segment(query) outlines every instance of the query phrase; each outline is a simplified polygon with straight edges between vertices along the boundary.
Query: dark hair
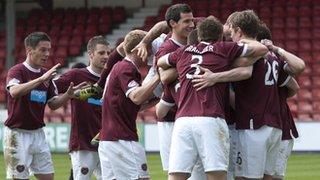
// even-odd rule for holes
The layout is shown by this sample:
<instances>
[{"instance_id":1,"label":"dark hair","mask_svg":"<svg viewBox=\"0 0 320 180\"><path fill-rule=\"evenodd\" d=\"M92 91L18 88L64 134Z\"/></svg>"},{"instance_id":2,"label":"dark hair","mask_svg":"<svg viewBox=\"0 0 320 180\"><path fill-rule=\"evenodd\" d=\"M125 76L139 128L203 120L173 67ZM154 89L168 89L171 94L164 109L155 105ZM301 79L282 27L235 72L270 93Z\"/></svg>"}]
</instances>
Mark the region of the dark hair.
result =
<instances>
[{"instance_id":1,"label":"dark hair","mask_svg":"<svg viewBox=\"0 0 320 180\"><path fill-rule=\"evenodd\" d=\"M91 38L88 42L87 47L87 51L90 53L94 52L95 48L96 48L97 44L101 44L107 46L109 45L109 43L106 39L106 38L100 35L101 36L95 36Z\"/></svg>"},{"instance_id":2,"label":"dark hair","mask_svg":"<svg viewBox=\"0 0 320 180\"><path fill-rule=\"evenodd\" d=\"M267 39L272 40L272 37L270 29L269 29L265 23L261 23L259 27L257 36L257 40L260 41L263 39Z\"/></svg>"},{"instance_id":3,"label":"dark hair","mask_svg":"<svg viewBox=\"0 0 320 180\"><path fill-rule=\"evenodd\" d=\"M172 20L176 22L178 22L179 21L181 17L180 14L183 13L191 13L192 11L189 5L185 4L175 4L171 6L167 9L165 16L165 19L169 28L171 29L172 28L170 24L170 20Z\"/></svg>"},{"instance_id":4,"label":"dark hair","mask_svg":"<svg viewBox=\"0 0 320 180\"><path fill-rule=\"evenodd\" d=\"M42 41L47 41L51 42L51 39L50 38L46 33L42 32L34 32L30 34L24 39L25 48L26 47L33 47L31 48L35 49L39 42Z\"/></svg>"},{"instance_id":5,"label":"dark hair","mask_svg":"<svg viewBox=\"0 0 320 180\"><path fill-rule=\"evenodd\" d=\"M197 26L198 32L198 36L201 41L212 42L213 42L217 41L221 39L223 34L223 26L221 22L216 18L213 16L209 16L211 17L206 18L203 22L199 23L198 28Z\"/></svg>"},{"instance_id":6,"label":"dark hair","mask_svg":"<svg viewBox=\"0 0 320 180\"><path fill-rule=\"evenodd\" d=\"M80 62L76 63L71 66L71 69L78 69L87 67L84 63Z\"/></svg>"},{"instance_id":7,"label":"dark hair","mask_svg":"<svg viewBox=\"0 0 320 180\"><path fill-rule=\"evenodd\" d=\"M234 16L229 19L229 21L231 25L232 28L236 28L239 27L245 35L251 38L256 38L256 37L258 33L258 29L260 22L260 21L259 17L255 14L253 10L246 10L244 11L238 12L234 14Z\"/></svg>"},{"instance_id":8,"label":"dark hair","mask_svg":"<svg viewBox=\"0 0 320 180\"><path fill-rule=\"evenodd\" d=\"M187 44L190 45L198 44L199 42L197 33L197 29L195 29L191 31L188 36L187 40Z\"/></svg>"}]
</instances>

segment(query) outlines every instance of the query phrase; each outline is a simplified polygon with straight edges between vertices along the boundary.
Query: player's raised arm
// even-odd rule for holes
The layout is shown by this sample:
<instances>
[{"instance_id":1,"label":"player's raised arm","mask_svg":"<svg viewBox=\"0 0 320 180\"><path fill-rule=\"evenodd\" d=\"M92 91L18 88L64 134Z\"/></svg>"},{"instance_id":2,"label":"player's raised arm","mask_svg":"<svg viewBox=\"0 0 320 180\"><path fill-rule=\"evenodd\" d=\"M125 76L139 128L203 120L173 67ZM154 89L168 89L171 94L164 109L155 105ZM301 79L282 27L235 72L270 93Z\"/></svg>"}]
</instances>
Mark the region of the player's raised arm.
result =
<instances>
[{"instance_id":1,"label":"player's raised arm","mask_svg":"<svg viewBox=\"0 0 320 180\"><path fill-rule=\"evenodd\" d=\"M285 69L290 75L297 76L302 73L305 68L305 63L302 59L291 53L279 47L274 45L272 41L267 39L264 39L260 41L269 48L269 50L274 52L277 54L286 61L288 65Z\"/></svg>"},{"instance_id":2,"label":"player's raised arm","mask_svg":"<svg viewBox=\"0 0 320 180\"><path fill-rule=\"evenodd\" d=\"M45 73L40 77L30 81L26 83L19 84L17 83L13 85L10 86L10 84L8 87L10 95L14 98L18 98L27 94L41 84L52 79L56 73L58 67L60 67L60 63L59 63L53 67Z\"/></svg>"},{"instance_id":3,"label":"player's raised arm","mask_svg":"<svg viewBox=\"0 0 320 180\"><path fill-rule=\"evenodd\" d=\"M168 25L167 25L166 21L160 21L151 28L147 34L143 39L132 51L132 52L137 50L138 54L139 58L140 56L144 61L147 57L148 53L147 46L154 40L161 35L161 34L169 31Z\"/></svg>"}]
</instances>

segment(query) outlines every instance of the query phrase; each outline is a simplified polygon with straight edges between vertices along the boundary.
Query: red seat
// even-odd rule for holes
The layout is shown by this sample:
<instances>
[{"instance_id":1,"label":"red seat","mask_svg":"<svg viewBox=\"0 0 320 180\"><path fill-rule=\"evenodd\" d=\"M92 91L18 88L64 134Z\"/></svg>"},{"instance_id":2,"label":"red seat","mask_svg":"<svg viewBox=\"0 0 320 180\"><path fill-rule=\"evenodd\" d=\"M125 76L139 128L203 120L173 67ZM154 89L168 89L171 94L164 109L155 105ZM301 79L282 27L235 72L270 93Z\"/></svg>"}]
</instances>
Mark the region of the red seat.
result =
<instances>
[{"instance_id":1,"label":"red seat","mask_svg":"<svg viewBox=\"0 0 320 180\"><path fill-rule=\"evenodd\" d=\"M83 37L81 36L73 36L70 41L69 45L72 45L81 46L83 42Z\"/></svg>"},{"instance_id":2,"label":"red seat","mask_svg":"<svg viewBox=\"0 0 320 180\"><path fill-rule=\"evenodd\" d=\"M273 6L273 11L272 15L273 17L278 19L279 18L285 17L286 15L286 13L283 7L279 6L275 6L274 8Z\"/></svg>"},{"instance_id":3,"label":"red seat","mask_svg":"<svg viewBox=\"0 0 320 180\"><path fill-rule=\"evenodd\" d=\"M320 121L320 113L313 112L312 115L312 119L315 121Z\"/></svg>"},{"instance_id":4,"label":"red seat","mask_svg":"<svg viewBox=\"0 0 320 180\"><path fill-rule=\"evenodd\" d=\"M0 49L0 57L1 59L6 58L6 49Z\"/></svg>"},{"instance_id":5,"label":"red seat","mask_svg":"<svg viewBox=\"0 0 320 180\"><path fill-rule=\"evenodd\" d=\"M68 46L69 44L69 36L61 36L58 41L58 46Z\"/></svg>"},{"instance_id":6,"label":"red seat","mask_svg":"<svg viewBox=\"0 0 320 180\"><path fill-rule=\"evenodd\" d=\"M291 29L286 29L286 38L290 40L294 40L298 39L298 31L295 29L289 28Z\"/></svg>"},{"instance_id":7,"label":"red seat","mask_svg":"<svg viewBox=\"0 0 320 180\"><path fill-rule=\"evenodd\" d=\"M285 22L283 18L273 18L272 25L273 28L284 28L285 26Z\"/></svg>"},{"instance_id":8,"label":"red seat","mask_svg":"<svg viewBox=\"0 0 320 180\"><path fill-rule=\"evenodd\" d=\"M311 87L311 80L309 76L300 76L298 79L298 81L300 85L302 88L306 88Z\"/></svg>"},{"instance_id":9,"label":"red seat","mask_svg":"<svg viewBox=\"0 0 320 180\"><path fill-rule=\"evenodd\" d=\"M308 89L300 89L298 92L298 96L299 100L312 100L313 96L312 98L312 94L310 90Z\"/></svg>"},{"instance_id":10,"label":"red seat","mask_svg":"<svg viewBox=\"0 0 320 180\"><path fill-rule=\"evenodd\" d=\"M306 28L303 28L299 29L299 39L303 40L307 40L312 39L312 34L310 30L311 29Z\"/></svg>"},{"instance_id":11,"label":"red seat","mask_svg":"<svg viewBox=\"0 0 320 180\"><path fill-rule=\"evenodd\" d=\"M310 18L308 17L300 17L299 20L299 27L302 28L300 27L307 28L311 28L312 26L312 22Z\"/></svg>"},{"instance_id":12,"label":"red seat","mask_svg":"<svg viewBox=\"0 0 320 180\"><path fill-rule=\"evenodd\" d=\"M299 16L304 16L311 17L312 12L312 8L311 10L310 6L298 6L299 8Z\"/></svg>"},{"instance_id":13,"label":"red seat","mask_svg":"<svg viewBox=\"0 0 320 180\"><path fill-rule=\"evenodd\" d=\"M80 54L81 52L81 47L78 45L74 45L76 46L69 46L69 55L71 56L75 56Z\"/></svg>"},{"instance_id":14,"label":"red seat","mask_svg":"<svg viewBox=\"0 0 320 180\"><path fill-rule=\"evenodd\" d=\"M312 43L312 51L318 52L319 50L320 52L320 39L316 40L313 40Z\"/></svg>"},{"instance_id":15,"label":"red seat","mask_svg":"<svg viewBox=\"0 0 320 180\"><path fill-rule=\"evenodd\" d=\"M271 9L270 8L266 6L267 7L261 7L259 11L259 17L262 19L266 18L270 18L272 13Z\"/></svg>"},{"instance_id":16,"label":"red seat","mask_svg":"<svg viewBox=\"0 0 320 180\"><path fill-rule=\"evenodd\" d=\"M312 85L316 87L320 88L320 76L312 76Z\"/></svg>"},{"instance_id":17,"label":"red seat","mask_svg":"<svg viewBox=\"0 0 320 180\"><path fill-rule=\"evenodd\" d=\"M298 118L299 121L312 121L311 114L309 113L299 113L297 118Z\"/></svg>"},{"instance_id":18,"label":"red seat","mask_svg":"<svg viewBox=\"0 0 320 180\"><path fill-rule=\"evenodd\" d=\"M290 52L295 54L298 50L298 45L296 41L291 41L293 40L289 41L286 41L285 46L286 44L286 50L288 50Z\"/></svg>"},{"instance_id":19,"label":"red seat","mask_svg":"<svg viewBox=\"0 0 320 180\"><path fill-rule=\"evenodd\" d=\"M60 32L60 35L66 36L70 36L71 35L74 28L75 27L71 24L67 25L67 24L63 26L62 27L62 28Z\"/></svg>"},{"instance_id":20,"label":"red seat","mask_svg":"<svg viewBox=\"0 0 320 180\"><path fill-rule=\"evenodd\" d=\"M313 101L313 111L319 113L320 111L320 101Z\"/></svg>"},{"instance_id":21,"label":"red seat","mask_svg":"<svg viewBox=\"0 0 320 180\"><path fill-rule=\"evenodd\" d=\"M276 42L280 40L284 40L285 38L285 34L283 30L281 29L273 29L272 32L273 40Z\"/></svg>"},{"instance_id":22,"label":"red seat","mask_svg":"<svg viewBox=\"0 0 320 180\"><path fill-rule=\"evenodd\" d=\"M311 52L312 48L310 47L312 47L310 41L308 40L301 40L303 41L299 41L299 51L306 52Z\"/></svg>"},{"instance_id":23,"label":"red seat","mask_svg":"<svg viewBox=\"0 0 320 180\"><path fill-rule=\"evenodd\" d=\"M73 35L77 35L81 36L84 35L85 30L84 25L78 24L77 24L74 29L73 31Z\"/></svg>"},{"instance_id":24,"label":"red seat","mask_svg":"<svg viewBox=\"0 0 320 180\"><path fill-rule=\"evenodd\" d=\"M320 74L320 64L318 63L314 63L312 66L312 72L314 76L319 76Z\"/></svg>"},{"instance_id":25,"label":"red seat","mask_svg":"<svg viewBox=\"0 0 320 180\"><path fill-rule=\"evenodd\" d=\"M298 28L298 21L296 17L287 17L286 20L286 28Z\"/></svg>"},{"instance_id":26,"label":"red seat","mask_svg":"<svg viewBox=\"0 0 320 180\"><path fill-rule=\"evenodd\" d=\"M59 58L62 58L63 59L67 57L68 55L67 51L67 47L58 47L54 55Z\"/></svg>"},{"instance_id":27,"label":"red seat","mask_svg":"<svg viewBox=\"0 0 320 180\"><path fill-rule=\"evenodd\" d=\"M298 104L298 112L301 113L311 113L313 111L313 107L311 103L308 101L299 101Z\"/></svg>"},{"instance_id":28,"label":"red seat","mask_svg":"<svg viewBox=\"0 0 320 180\"><path fill-rule=\"evenodd\" d=\"M320 51L316 52L318 51L313 51L312 53L313 59L312 57L313 61L318 62L320 62Z\"/></svg>"},{"instance_id":29,"label":"red seat","mask_svg":"<svg viewBox=\"0 0 320 180\"><path fill-rule=\"evenodd\" d=\"M299 12L296 6L287 6L286 9L286 14L290 14L290 16L295 17L299 15L298 12Z\"/></svg>"}]
</instances>

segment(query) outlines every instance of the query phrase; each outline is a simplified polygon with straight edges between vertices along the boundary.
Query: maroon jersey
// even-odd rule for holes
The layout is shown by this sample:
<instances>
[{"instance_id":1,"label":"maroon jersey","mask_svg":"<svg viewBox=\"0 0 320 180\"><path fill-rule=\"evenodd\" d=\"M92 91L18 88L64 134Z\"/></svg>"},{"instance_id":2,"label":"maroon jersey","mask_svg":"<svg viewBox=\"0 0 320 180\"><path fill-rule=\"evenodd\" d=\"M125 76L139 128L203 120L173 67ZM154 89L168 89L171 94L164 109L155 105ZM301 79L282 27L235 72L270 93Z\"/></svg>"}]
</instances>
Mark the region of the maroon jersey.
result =
<instances>
[{"instance_id":1,"label":"maroon jersey","mask_svg":"<svg viewBox=\"0 0 320 180\"><path fill-rule=\"evenodd\" d=\"M11 68L8 73L6 81L7 93L8 118L4 123L7 127L12 128L16 128L28 130L34 130L45 126L43 119L45 106L48 100L57 95L56 90L51 80L47 82L41 84L27 94L21 97L17 98L12 98L9 92L9 88L14 85L26 83L37 78L41 77L46 71L45 69L35 69L33 68L25 62L16 65Z\"/></svg>"},{"instance_id":2,"label":"maroon jersey","mask_svg":"<svg viewBox=\"0 0 320 180\"><path fill-rule=\"evenodd\" d=\"M283 87L280 87L279 90L280 105L281 111L282 129L282 140L288 140L293 138L293 137L297 138L299 136L295 124L294 120L289 107L286 101L287 99L288 92L287 88Z\"/></svg>"},{"instance_id":3,"label":"maroon jersey","mask_svg":"<svg viewBox=\"0 0 320 180\"><path fill-rule=\"evenodd\" d=\"M129 97L130 92L137 87L141 85L141 75L137 68L133 62L127 58L119 62L114 66L109 75L103 100L102 113L102 128L100 134L101 140L112 141L122 140L133 141L138 141L138 137L137 133L136 122L137 115L140 108L140 106L133 103Z\"/></svg>"},{"instance_id":4,"label":"maroon jersey","mask_svg":"<svg viewBox=\"0 0 320 180\"><path fill-rule=\"evenodd\" d=\"M97 82L98 86L103 88L105 86L106 80L112 68L117 62L122 60L124 58L118 53L119 52L115 49L110 55L108 60L105 65L103 70L102 70L100 79Z\"/></svg>"},{"instance_id":5,"label":"maroon jersey","mask_svg":"<svg viewBox=\"0 0 320 180\"><path fill-rule=\"evenodd\" d=\"M101 112L102 112L100 99L89 98L87 101L81 101L74 99L71 100L71 129L69 145L69 151L84 150L97 151L97 147L91 145L90 143L92 138L100 131L101 127ZM84 82L88 82L92 84L96 83L99 79L100 75L94 72L88 66L87 68L75 69L69 70L67 73L63 74L57 79L54 82L56 85L59 93L63 93L66 92L71 82L72 82L76 85Z\"/></svg>"},{"instance_id":6,"label":"maroon jersey","mask_svg":"<svg viewBox=\"0 0 320 180\"><path fill-rule=\"evenodd\" d=\"M277 128L282 129L281 120L279 100L278 87L278 83L282 82L283 84L284 79L279 79L278 73L283 70L284 66L284 62L272 53L269 53L266 58L258 60L253 66L252 77L246 80L237 82L234 83L235 97L236 123L236 129L259 129L261 126L266 125Z\"/></svg>"},{"instance_id":7,"label":"maroon jersey","mask_svg":"<svg viewBox=\"0 0 320 180\"><path fill-rule=\"evenodd\" d=\"M293 137L297 138L298 136L298 132L296 128L294 120L289 107L287 103L288 91L289 90L285 87L284 87L290 78L293 78L287 74L284 70L284 68L281 69L279 73L279 84L278 82L279 89L278 87L279 95L279 99L281 116L282 126L282 140L288 140L293 138ZM285 67L288 64L284 64Z\"/></svg>"},{"instance_id":8,"label":"maroon jersey","mask_svg":"<svg viewBox=\"0 0 320 180\"><path fill-rule=\"evenodd\" d=\"M163 94L160 101L164 104L168 106L172 107L169 111L168 113L170 113L170 116L173 115L175 116L177 109L177 105L179 101L179 97L180 93L179 88L180 88L180 84L178 80L176 80L176 81L168 85L164 85L163 90ZM173 117L172 119L174 122L175 118L175 117ZM170 120L168 117L167 120Z\"/></svg>"},{"instance_id":9,"label":"maroon jersey","mask_svg":"<svg viewBox=\"0 0 320 180\"><path fill-rule=\"evenodd\" d=\"M193 45L178 49L178 50L166 56L169 64L176 67L179 75L179 80L181 85L180 90L180 94L178 107L178 111L176 117L197 116L218 117L225 118L225 105L227 100L226 91L228 87L228 83L218 83L212 86L199 91L196 91L191 81L194 74L199 74L200 72L199 65L209 69L213 72L220 72L229 70L232 64L236 58L240 57L244 50L244 46L236 43L223 42L219 42L211 44L203 42L200 42L198 45L194 46Z\"/></svg>"},{"instance_id":10,"label":"maroon jersey","mask_svg":"<svg viewBox=\"0 0 320 180\"><path fill-rule=\"evenodd\" d=\"M163 56L174 51L183 46L183 45L171 38L168 38L162 43L155 55L155 59L154 64L157 64L158 59ZM176 109L177 108L172 108L167 114L166 116L159 120L160 121L170 122L174 122L175 121ZM164 86L163 88L165 89L169 87Z\"/></svg>"}]
</instances>

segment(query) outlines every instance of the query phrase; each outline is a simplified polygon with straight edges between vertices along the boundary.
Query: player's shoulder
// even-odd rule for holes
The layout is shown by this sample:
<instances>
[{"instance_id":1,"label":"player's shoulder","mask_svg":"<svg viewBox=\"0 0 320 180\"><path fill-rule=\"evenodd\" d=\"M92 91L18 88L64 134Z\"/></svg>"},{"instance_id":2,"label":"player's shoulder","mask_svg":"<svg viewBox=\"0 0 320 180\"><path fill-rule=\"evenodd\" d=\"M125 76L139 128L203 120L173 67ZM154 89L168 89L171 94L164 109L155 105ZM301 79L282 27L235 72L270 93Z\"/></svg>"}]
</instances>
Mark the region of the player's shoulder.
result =
<instances>
[{"instance_id":1,"label":"player's shoulder","mask_svg":"<svg viewBox=\"0 0 320 180\"><path fill-rule=\"evenodd\" d=\"M15 73L20 72L27 71L27 70L23 64L24 63L20 63L18 64L17 64L12 67L8 70L8 73Z\"/></svg>"}]
</instances>

